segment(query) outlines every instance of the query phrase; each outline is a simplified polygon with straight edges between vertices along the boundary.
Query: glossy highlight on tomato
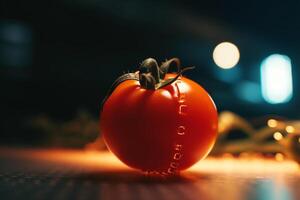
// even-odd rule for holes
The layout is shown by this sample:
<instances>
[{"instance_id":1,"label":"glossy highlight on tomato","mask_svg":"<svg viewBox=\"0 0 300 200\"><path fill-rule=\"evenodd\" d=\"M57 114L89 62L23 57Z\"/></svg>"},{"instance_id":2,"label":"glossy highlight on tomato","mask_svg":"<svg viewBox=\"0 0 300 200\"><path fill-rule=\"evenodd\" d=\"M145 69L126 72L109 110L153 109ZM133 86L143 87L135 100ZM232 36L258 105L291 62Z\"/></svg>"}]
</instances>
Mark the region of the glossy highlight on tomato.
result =
<instances>
[{"instance_id":1,"label":"glossy highlight on tomato","mask_svg":"<svg viewBox=\"0 0 300 200\"><path fill-rule=\"evenodd\" d=\"M142 83L141 79L141 70L135 74L138 78L126 79L117 84L103 105L102 111L100 115L100 128L106 143L110 151L114 153L122 162L133 168L151 172L155 172L167 175L174 174L191 166L207 155L213 146L217 133L217 111L214 103L210 96L200 85L189 79L177 74L166 73L161 76L159 87L151 86L151 78ZM152 76L153 71L149 70L145 72ZM154 81L156 85L159 83Z\"/></svg>"}]
</instances>

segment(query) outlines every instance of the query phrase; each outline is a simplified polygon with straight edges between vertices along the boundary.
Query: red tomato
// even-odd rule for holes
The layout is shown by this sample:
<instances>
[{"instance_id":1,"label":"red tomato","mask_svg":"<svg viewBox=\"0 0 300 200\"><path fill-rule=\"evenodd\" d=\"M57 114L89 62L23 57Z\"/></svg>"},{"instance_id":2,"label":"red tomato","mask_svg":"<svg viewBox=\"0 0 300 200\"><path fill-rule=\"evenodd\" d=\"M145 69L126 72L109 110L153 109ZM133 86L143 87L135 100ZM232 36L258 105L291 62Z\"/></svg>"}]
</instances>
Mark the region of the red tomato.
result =
<instances>
[{"instance_id":1,"label":"red tomato","mask_svg":"<svg viewBox=\"0 0 300 200\"><path fill-rule=\"evenodd\" d=\"M137 169L165 174L173 174L189 167L207 155L211 149L215 141L217 133L217 111L213 101L206 91L200 85L187 78L181 77L171 84L157 90L143 89L138 80L127 80L119 84L112 93L104 104L100 119L100 124L101 132L108 147L120 160L129 166ZM175 76L174 74L167 74L165 79L171 78Z\"/></svg>"}]
</instances>

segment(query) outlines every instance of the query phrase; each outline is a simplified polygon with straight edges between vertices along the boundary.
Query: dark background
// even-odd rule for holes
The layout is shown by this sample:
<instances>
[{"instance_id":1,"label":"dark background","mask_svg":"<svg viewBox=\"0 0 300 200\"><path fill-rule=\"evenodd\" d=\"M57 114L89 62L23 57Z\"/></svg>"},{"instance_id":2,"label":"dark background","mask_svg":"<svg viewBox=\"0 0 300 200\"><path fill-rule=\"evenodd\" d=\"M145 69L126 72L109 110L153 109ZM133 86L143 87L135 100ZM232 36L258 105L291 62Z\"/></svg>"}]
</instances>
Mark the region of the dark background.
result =
<instances>
[{"instance_id":1,"label":"dark background","mask_svg":"<svg viewBox=\"0 0 300 200\"><path fill-rule=\"evenodd\" d=\"M54 0L50 2L29 0L25 1L8 0L0 2L0 68L1 128L0 139L2 144L22 144L20 145L47 143L52 132L63 132L64 123L80 122L89 120L97 123L100 103L113 81L126 70L134 71L146 57L154 57L160 62L168 58L179 57L184 66L196 66L195 71L185 73L204 87L211 95L220 111L230 110L249 119L270 115L276 115L295 119L299 118L299 84L300 22L300 1L258 1L222 1L218 0L202 1L170 1L166 0L156 1L134 0L125 1L119 0L102 1L98 0ZM261 61L273 52L288 55L292 60L294 95L289 103L275 105L266 103L262 98L259 91L260 81L259 67ZM238 46L241 56L238 66L230 70L222 70L215 65L212 59L212 53L215 46L222 41L230 41ZM31 122L40 118L45 125L40 132ZM87 140L89 141L96 137L94 132ZM247 99L247 96L255 97L255 101ZM252 87L242 87L250 84ZM50 126L49 121L54 122ZM41 132L46 132L45 136Z\"/></svg>"}]
</instances>

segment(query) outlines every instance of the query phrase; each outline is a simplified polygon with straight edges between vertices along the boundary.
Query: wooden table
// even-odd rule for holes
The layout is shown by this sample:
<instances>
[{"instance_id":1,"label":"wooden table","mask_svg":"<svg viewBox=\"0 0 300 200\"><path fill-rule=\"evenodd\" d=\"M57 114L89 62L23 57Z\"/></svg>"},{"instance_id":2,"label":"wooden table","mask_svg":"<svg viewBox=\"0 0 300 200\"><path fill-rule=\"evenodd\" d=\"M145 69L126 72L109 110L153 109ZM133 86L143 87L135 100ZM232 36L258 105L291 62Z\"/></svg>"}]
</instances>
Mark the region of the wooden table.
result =
<instances>
[{"instance_id":1,"label":"wooden table","mask_svg":"<svg viewBox=\"0 0 300 200\"><path fill-rule=\"evenodd\" d=\"M256 157L234 158L230 157L214 158L208 158L198 163L188 170L182 173L181 177L170 179L165 179L149 177L124 165L108 152L101 152L66 150L24 149L0 148L0 199L102 199L106 200L117 199L126 199L130 200L139 199L145 200L160 199L176 200L201 199L207 200L222 199L230 200L239 199L261 199L265 200L280 199L287 200L300 199L300 173L298 164L292 161L285 160L280 162L275 160Z\"/></svg>"}]
</instances>

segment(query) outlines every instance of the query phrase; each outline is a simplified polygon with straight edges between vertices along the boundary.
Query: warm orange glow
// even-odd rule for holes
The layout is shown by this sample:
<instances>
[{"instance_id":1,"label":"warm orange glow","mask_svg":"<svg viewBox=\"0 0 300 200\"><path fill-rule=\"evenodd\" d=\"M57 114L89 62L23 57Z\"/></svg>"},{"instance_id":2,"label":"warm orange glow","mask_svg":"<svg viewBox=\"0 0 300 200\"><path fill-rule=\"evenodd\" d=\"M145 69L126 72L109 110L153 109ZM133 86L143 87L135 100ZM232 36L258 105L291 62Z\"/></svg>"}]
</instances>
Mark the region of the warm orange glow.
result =
<instances>
[{"instance_id":1,"label":"warm orange glow","mask_svg":"<svg viewBox=\"0 0 300 200\"><path fill-rule=\"evenodd\" d=\"M96 168L102 171L124 170L131 171L133 170L126 166L108 151L92 151L76 150L54 149L49 150L43 149L38 149L30 150L32 149L12 150L8 149L8 150L0 150L0 156L5 156L26 158L26 159L43 161L48 162L54 162L59 164L75 166L80 166L88 168ZM5 154L2 153L5 152Z\"/></svg>"},{"instance_id":2,"label":"warm orange glow","mask_svg":"<svg viewBox=\"0 0 300 200\"><path fill-rule=\"evenodd\" d=\"M270 119L267 121L267 125L272 128L274 128L278 125L278 121L274 119Z\"/></svg>"},{"instance_id":3,"label":"warm orange glow","mask_svg":"<svg viewBox=\"0 0 300 200\"><path fill-rule=\"evenodd\" d=\"M229 112L224 112L220 114L219 117L218 132L222 134L222 133L226 131L232 126L235 119L233 114Z\"/></svg>"},{"instance_id":4,"label":"warm orange glow","mask_svg":"<svg viewBox=\"0 0 300 200\"><path fill-rule=\"evenodd\" d=\"M292 126L286 126L286 128L285 128L288 133L292 133L295 132L295 128Z\"/></svg>"},{"instance_id":5,"label":"warm orange glow","mask_svg":"<svg viewBox=\"0 0 300 200\"><path fill-rule=\"evenodd\" d=\"M278 161L283 161L284 159L284 155L281 153L276 153L275 155L275 159Z\"/></svg>"},{"instance_id":6,"label":"warm orange glow","mask_svg":"<svg viewBox=\"0 0 300 200\"><path fill-rule=\"evenodd\" d=\"M97 151L102 150L106 150L106 145L105 145L103 137L99 136L96 140L90 143L86 144L85 148L83 149L88 150Z\"/></svg>"},{"instance_id":7,"label":"warm orange glow","mask_svg":"<svg viewBox=\"0 0 300 200\"><path fill-rule=\"evenodd\" d=\"M17 150L6 150L0 149L0 156L12 157L33 160L38 160L44 162L48 162L60 164L69 167L79 167L80 169L93 170L109 174L111 173L134 173L134 170L121 163L113 154L107 151L91 151L69 150ZM240 158L235 158L230 154L226 154L226 156L219 158L214 158L210 157L197 163L193 167L182 173L187 173L191 172L200 174L211 173L226 173L230 172L235 173L241 173L246 175L256 173L298 173L299 168L296 162L289 160L285 160L283 155L276 154L275 159L267 159L258 156L256 157L247 156Z\"/></svg>"},{"instance_id":8,"label":"warm orange glow","mask_svg":"<svg viewBox=\"0 0 300 200\"><path fill-rule=\"evenodd\" d=\"M255 174L265 174L292 173L299 173L299 167L297 163L291 160L284 160L280 162L272 159L267 159L258 157L256 158L251 158L224 158L220 159L214 158L209 158L199 162L187 171L206 173L236 173L248 175Z\"/></svg>"},{"instance_id":9,"label":"warm orange glow","mask_svg":"<svg viewBox=\"0 0 300 200\"><path fill-rule=\"evenodd\" d=\"M229 153L225 153L221 156L224 158L233 158L233 155Z\"/></svg>"},{"instance_id":10,"label":"warm orange glow","mask_svg":"<svg viewBox=\"0 0 300 200\"><path fill-rule=\"evenodd\" d=\"M283 137L283 136L280 132L276 132L273 134L273 138L278 141L282 139Z\"/></svg>"},{"instance_id":11,"label":"warm orange glow","mask_svg":"<svg viewBox=\"0 0 300 200\"><path fill-rule=\"evenodd\" d=\"M57 150L55 151L42 151L37 153L36 156L39 157L43 157L47 159L48 160L50 159L54 161L64 162L68 163L73 164L87 165L95 167L97 166L102 169L130 169L109 152L87 151L73 151Z\"/></svg>"}]
</instances>

